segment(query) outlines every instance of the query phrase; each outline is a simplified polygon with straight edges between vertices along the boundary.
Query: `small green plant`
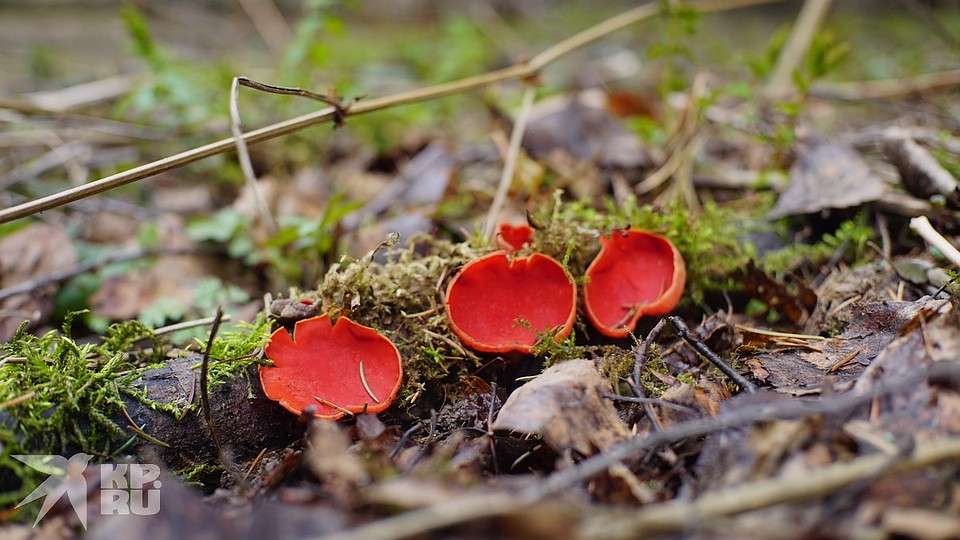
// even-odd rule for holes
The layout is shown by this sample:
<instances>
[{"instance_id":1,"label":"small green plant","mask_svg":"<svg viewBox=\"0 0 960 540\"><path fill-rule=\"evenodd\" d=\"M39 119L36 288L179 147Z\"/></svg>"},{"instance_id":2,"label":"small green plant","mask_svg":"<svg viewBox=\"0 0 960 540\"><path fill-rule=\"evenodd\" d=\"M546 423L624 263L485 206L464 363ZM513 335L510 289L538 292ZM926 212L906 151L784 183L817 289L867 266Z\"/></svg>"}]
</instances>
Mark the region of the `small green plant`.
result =
<instances>
[{"instance_id":1,"label":"small green plant","mask_svg":"<svg viewBox=\"0 0 960 540\"><path fill-rule=\"evenodd\" d=\"M0 507L10 507L30 492L46 477L11 457L20 454L67 454L81 451L102 460L110 458L130 445L137 437L116 423L126 396L139 400L149 407L173 414L182 414L183 404L152 402L135 382L166 358L169 348L167 341L157 336L151 327L135 320L110 325L98 342L79 343L71 335L72 322L83 313L69 313L60 331L51 331L39 336L27 333L25 322L11 341L0 344L0 439L0 473L5 489L0 495ZM255 353L264 346L270 334L270 325L262 313L253 323L242 323L220 334L213 342L209 374L211 387L245 373L249 365L258 361Z\"/></svg>"},{"instance_id":2,"label":"small green plant","mask_svg":"<svg viewBox=\"0 0 960 540\"><path fill-rule=\"evenodd\" d=\"M849 44L838 40L830 30L822 30L815 34L803 62L791 75L798 91L793 98L773 104L773 113L779 117L773 123L773 129L758 129L757 133L762 143L771 145L776 149L777 161L782 162L789 151L796 144L796 129L801 115L805 107L813 83L827 76L839 66L850 50ZM759 55L747 56L746 62L757 81L770 78L789 35L789 27L783 27L778 30L769 41L766 49Z\"/></svg>"},{"instance_id":3,"label":"small green plant","mask_svg":"<svg viewBox=\"0 0 960 540\"><path fill-rule=\"evenodd\" d=\"M874 236L874 229L867 224L866 214L861 212L853 219L842 222L834 232L825 234L818 240L811 244L794 244L765 254L760 260L760 266L769 273L779 275L795 269L804 264L818 264L829 259L842 249L842 254L845 260L855 265L864 261L867 254L867 244Z\"/></svg>"},{"instance_id":4,"label":"small green plant","mask_svg":"<svg viewBox=\"0 0 960 540\"><path fill-rule=\"evenodd\" d=\"M175 127L182 130L205 124L212 120L226 118L228 102L224 99L217 100L217 94L226 95L230 69L226 65L213 68L199 69L194 63L178 60L153 39L148 20L140 10L131 4L124 4L121 9L121 17L130 39L129 51L149 67L151 76L144 85L121 101L116 114L122 116L128 112L148 119L154 125Z\"/></svg>"},{"instance_id":5,"label":"small green plant","mask_svg":"<svg viewBox=\"0 0 960 540\"><path fill-rule=\"evenodd\" d=\"M277 233L265 238L255 230L251 220L234 209L228 208L194 220L188 225L187 234L193 241L224 245L228 256L252 267L264 264L272 282L270 289L281 290L293 285L313 287L326 269L325 260L337 253L336 228L342 218L357 208L357 204L348 202L341 193L329 199L321 216L317 218L306 218L298 216L287 216L280 218Z\"/></svg>"},{"instance_id":6,"label":"small green plant","mask_svg":"<svg viewBox=\"0 0 960 540\"><path fill-rule=\"evenodd\" d=\"M659 3L663 15L659 38L650 43L647 49L647 55L650 60L659 60L663 61L664 74L660 81L659 88L660 94L664 96L672 92L688 90L689 86L689 79L679 66L680 60L694 61L694 54L689 45L690 37L696 34L700 20L700 15L697 11L684 6L679 3L664 0Z\"/></svg>"}]
</instances>

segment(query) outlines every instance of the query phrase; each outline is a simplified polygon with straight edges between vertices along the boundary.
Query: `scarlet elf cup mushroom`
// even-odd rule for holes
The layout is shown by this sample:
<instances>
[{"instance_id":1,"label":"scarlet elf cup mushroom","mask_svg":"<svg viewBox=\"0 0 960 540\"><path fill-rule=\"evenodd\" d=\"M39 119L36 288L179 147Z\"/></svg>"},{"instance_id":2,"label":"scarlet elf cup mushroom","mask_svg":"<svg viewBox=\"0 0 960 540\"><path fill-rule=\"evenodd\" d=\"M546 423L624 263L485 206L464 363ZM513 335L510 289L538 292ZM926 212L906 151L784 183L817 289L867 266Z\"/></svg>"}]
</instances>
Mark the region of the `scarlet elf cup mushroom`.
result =
<instances>
[{"instance_id":1,"label":"scarlet elf cup mushroom","mask_svg":"<svg viewBox=\"0 0 960 540\"><path fill-rule=\"evenodd\" d=\"M656 234L636 229L614 231L610 236L600 238L601 251L587 269L586 274L587 279L583 289L584 306L589 319L602 334L612 337L623 337L632 332L641 316L665 314L674 308L682 295L686 278L685 264L680 253L670 241Z\"/></svg>"},{"instance_id":2,"label":"scarlet elf cup mushroom","mask_svg":"<svg viewBox=\"0 0 960 540\"><path fill-rule=\"evenodd\" d=\"M495 237L498 247L510 253L518 251L525 245L531 242L534 231L532 227L527 224L522 224L514 225L506 222L502 222L497 225Z\"/></svg>"},{"instance_id":3,"label":"scarlet elf cup mushroom","mask_svg":"<svg viewBox=\"0 0 960 540\"><path fill-rule=\"evenodd\" d=\"M296 322L292 336L283 327L274 332L265 350L265 356L274 362L274 366L261 366L259 371L264 394L298 416L311 404L317 407L315 417L336 420L347 414L366 412L373 413L385 410L396 397L402 378L401 356L393 343L373 329L356 323L342 316L335 323L325 314Z\"/></svg>"},{"instance_id":4,"label":"scarlet elf cup mushroom","mask_svg":"<svg viewBox=\"0 0 960 540\"><path fill-rule=\"evenodd\" d=\"M576 287L559 262L544 254L534 254L528 257L509 258L506 252L498 251L474 260L464 266L448 285L445 302L446 313L452 330L469 347L482 352L503 353L513 351L531 353L540 333L552 332L558 342L571 334L576 312Z\"/></svg>"}]
</instances>

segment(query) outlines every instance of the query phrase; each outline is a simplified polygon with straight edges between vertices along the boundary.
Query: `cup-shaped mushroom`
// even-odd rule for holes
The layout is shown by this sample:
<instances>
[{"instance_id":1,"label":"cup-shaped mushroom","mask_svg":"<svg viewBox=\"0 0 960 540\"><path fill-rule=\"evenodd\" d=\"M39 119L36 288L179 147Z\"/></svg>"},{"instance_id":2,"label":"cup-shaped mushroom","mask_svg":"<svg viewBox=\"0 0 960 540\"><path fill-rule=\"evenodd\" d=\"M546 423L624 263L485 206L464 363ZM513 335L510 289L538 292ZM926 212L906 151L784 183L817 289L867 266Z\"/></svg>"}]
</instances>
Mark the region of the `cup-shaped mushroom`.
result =
<instances>
[{"instance_id":1,"label":"cup-shaped mushroom","mask_svg":"<svg viewBox=\"0 0 960 540\"><path fill-rule=\"evenodd\" d=\"M586 271L587 280L583 288L584 306L588 317L592 323L602 334L612 337L623 337L632 332L641 316L665 314L674 308L682 295L686 278L685 266L681 255L674 245L664 237L637 229L613 231L610 236L600 238L602 249Z\"/></svg>"},{"instance_id":2,"label":"cup-shaped mushroom","mask_svg":"<svg viewBox=\"0 0 960 540\"><path fill-rule=\"evenodd\" d=\"M548 256L540 254L510 259L505 252L499 251L479 258L465 265L449 284L445 301L446 314L452 329L464 344L477 351L497 353L515 351L531 353L539 335L550 334L558 342L570 335L576 313L576 287L560 263Z\"/></svg>"},{"instance_id":3,"label":"cup-shaped mushroom","mask_svg":"<svg viewBox=\"0 0 960 540\"><path fill-rule=\"evenodd\" d=\"M401 357L393 343L373 329L356 323L342 316L333 325L327 314L296 322L292 336L283 327L275 331L265 349L265 356L273 362L273 366L261 366L259 370L261 382L265 395L299 416L309 405L317 406L315 417L336 420L348 414L364 412L375 413L385 410L395 398L400 386L402 375Z\"/></svg>"},{"instance_id":4,"label":"cup-shaped mushroom","mask_svg":"<svg viewBox=\"0 0 960 540\"><path fill-rule=\"evenodd\" d=\"M498 247L510 253L518 251L526 244L532 242L533 228L526 223L514 225L506 222L502 222L497 225L495 236L495 240Z\"/></svg>"}]
</instances>

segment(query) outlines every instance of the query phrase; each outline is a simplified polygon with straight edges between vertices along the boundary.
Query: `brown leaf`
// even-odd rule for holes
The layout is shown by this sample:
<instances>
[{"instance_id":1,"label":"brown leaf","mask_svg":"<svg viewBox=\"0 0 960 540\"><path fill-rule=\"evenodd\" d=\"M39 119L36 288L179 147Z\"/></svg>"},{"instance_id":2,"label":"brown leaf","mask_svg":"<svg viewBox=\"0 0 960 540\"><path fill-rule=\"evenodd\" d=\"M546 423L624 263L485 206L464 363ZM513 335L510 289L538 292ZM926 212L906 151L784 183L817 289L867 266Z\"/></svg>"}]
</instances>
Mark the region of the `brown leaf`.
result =
<instances>
[{"instance_id":1,"label":"brown leaf","mask_svg":"<svg viewBox=\"0 0 960 540\"><path fill-rule=\"evenodd\" d=\"M10 287L29 280L39 278L56 271L68 269L77 263L77 255L70 239L61 228L45 223L37 223L28 226L0 239L0 286ZM58 290L56 282L35 289L28 294L16 295L0 301L0 340L6 341L12 338L18 327L25 320L42 321L52 312L54 297Z\"/></svg>"},{"instance_id":2,"label":"brown leaf","mask_svg":"<svg viewBox=\"0 0 960 540\"><path fill-rule=\"evenodd\" d=\"M534 109L523 140L523 146L535 158L544 159L557 149L584 161L595 160L602 166L629 168L644 166L650 163L650 158L638 139L626 129L620 121L607 112L592 93L583 92L574 96L540 102Z\"/></svg>"},{"instance_id":3,"label":"brown leaf","mask_svg":"<svg viewBox=\"0 0 960 540\"><path fill-rule=\"evenodd\" d=\"M789 171L789 183L768 217L775 218L791 215L816 213L826 209L848 208L879 199L885 191L885 185L870 169L866 162L852 149L819 136L814 136L799 144L796 161Z\"/></svg>"},{"instance_id":4,"label":"brown leaf","mask_svg":"<svg viewBox=\"0 0 960 540\"><path fill-rule=\"evenodd\" d=\"M342 502L351 501L357 486L365 484L369 481L369 476L361 460L350 449L351 440L340 425L334 422L314 421L311 425L308 448L305 457L306 463L315 476L320 479L324 486Z\"/></svg>"},{"instance_id":5,"label":"brown leaf","mask_svg":"<svg viewBox=\"0 0 960 540\"><path fill-rule=\"evenodd\" d=\"M629 435L629 431L618 415L611 402L600 395L599 390L610 391L609 383L602 378L590 360L570 360L550 367L540 376L513 392L501 409L493 428L499 430L512 430L532 434L541 434L548 445L558 453L571 448L584 455L591 455L597 450L601 451L623 440Z\"/></svg>"},{"instance_id":6,"label":"brown leaf","mask_svg":"<svg viewBox=\"0 0 960 540\"><path fill-rule=\"evenodd\" d=\"M820 388L828 376L836 382L852 381L858 379L864 370L897 335L899 331L911 322L919 311L926 305L925 301L912 302L877 302L873 303L851 302L846 307L847 313L844 317L851 321L839 335L825 340L778 340L779 347L753 356L753 360L759 361L759 367L770 374L765 380L777 388L794 392ZM749 332L745 332L744 342L749 342Z\"/></svg>"},{"instance_id":7,"label":"brown leaf","mask_svg":"<svg viewBox=\"0 0 960 540\"><path fill-rule=\"evenodd\" d=\"M137 269L107 278L90 300L91 308L95 315L115 320L136 319L144 309L161 300L171 300L182 306L192 306L196 286L203 278L209 275L209 270L200 258L195 256L162 256L148 269ZM162 244L168 248L188 247L192 244L186 237L182 221L169 215L159 222Z\"/></svg>"},{"instance_id":8,"label":"brown leaf","mask_svg":"<svg viewBox=\"0 0 960 540\"><path fill-rule=\"evenodd\" d=\"M775 310L784 315L794 324L801 325L808 319L810 311L815 307L818 297L807 287L796 279L795 283L797 291L793 292L783 283L776 280L757 266L751 260L743 273L742 280L744 292L747 296L764 302L770 309Z\"/></svg>"}]
</instances>

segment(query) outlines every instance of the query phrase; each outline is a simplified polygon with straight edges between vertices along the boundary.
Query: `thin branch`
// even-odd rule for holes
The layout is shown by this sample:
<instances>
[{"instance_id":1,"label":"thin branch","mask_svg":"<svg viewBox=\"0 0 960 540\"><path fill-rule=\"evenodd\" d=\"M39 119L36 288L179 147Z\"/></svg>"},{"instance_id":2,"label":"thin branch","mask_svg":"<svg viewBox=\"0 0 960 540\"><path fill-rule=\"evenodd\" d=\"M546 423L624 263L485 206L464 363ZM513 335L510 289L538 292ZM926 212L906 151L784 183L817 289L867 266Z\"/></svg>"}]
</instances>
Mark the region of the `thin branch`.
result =
<instances>
[{"instance_id":1,"label":"thin branch","mask_svg":"<svg viewBox=\"0 0 960 540\"><path fill-rule=\"evenodd\" d=\"M669 320L676 330L681 338L692 346L697 352L703 356L745 391L752 393L757 391L757 387L751 382L741 375L725 362L713 351L702 342L694 336L681 318L672 315Z\"/></svg>"},{"instance_id":2,"label":"thin branch","mask_svg":"<svg viewBox=\"0 0 960 540\"><path fill-rule=\"evenodd\" d=\"M652 398L639 396L635 397L631 396L624 396L603 391L600 391L600 395L613 401L633 403L638 403L648 405L657 405L683 412L695 417L700 415L700 411L693 408L689 407L666 400L657 398Z\"/></svg>"},{"instance_id":3,"label":"thin branch","mask_svg":"<svg viewBox=\"0 0 960 540\"><path fill-rule=\"evenodd\" d=\"M634 362L632 374L632 380L638 397L643 397L642 384L641 386L642 374L642 369L645 362L651 343L655 341L666 324L666 319L661 319L650 331L643 342L638 346L634 355Z\"/></svg>"},{"instance_id":4,"label":"thin branch","mask_svg":"<svg viewBox=\"0 0 960 540\"><path fill-rule=\"evenodd\" d=\"M513 181L522 141L530 115L537 90L533 84L527 84L524 90L521 106L515 122L505 157L505 161L498 187L488 212L484 230L484 236L492 238L496 228L497 217L502 207Z\"/></svg>"},{"instance_id":5,"label":"thin branch","mask_svg":"<svg viewBox=\"0 0 960 540\"><path fill-rule=\"evenodd\" d=\"M520 512L531 505L563 491L647 450L720 431L747 426L760 421L803 417L810 415L844 415L880 397L912 389L926 380L947 378L956 379L960 374L957 363L939 362L925 369L915 371L901 378L891 385L881 385L861 394L850 393L828 396L816 402L785 398L770 404L734 409L712 417L693 420L676 424L668 430L628 440L581 462L574 467L562 470L520 491L516 494L496 493L469 495L387 518L324 538L328 540L394 540L413 536L468 521ZM956 457L960 452L960 440L951 439L917 448L911 456L890 466L896 471L919 467ZM660 507L671 503L649 506L647 511L656 512ZM876 468L867 467L867 474L875 474Z\"/></svg>"},{"instance_id":6,"label":"thin branch","mask_svg":"<svg viewBox=\"0 0 960 540\"><path fill-rule=\"evenodd\" d=\"M758 480L737 486L705 493L692 501L679 499L628 511L605 511L587 518L587 522L580 531L585 538L637 538L659 533L683 530L702 525L704 521L769 507L774 505L828 496L847 486L887 475L923 468L960 458L960 438L952 438L919 445L911 454L891 456L881 453L832 464L785 476Z\"/></svg>"},{"instance_id":7,"label":"thin branch","mask_svg":"<svg viewBox=\"0 0 960 540\"><path fill-rule=\"evenodd\" d=\"M242 135L243 134L239 108L239 86L248 79L244 77L235 77L232 82L230 100L231 132L233 136L240 166L246 183L255 202L256 208L268 231L272 235L276 233L278 229L277 224L261 193L246 143Z\"/></svg>"},{"instance_id":8,"label":"thin branch","mask_svg":"<svg viewBox=\"0 0 960 540\"><path fill-rule=\"evenodd\" d=\"M402 105L421 102L480 88L504 81L530 78L545 67L567 54L622 28L659 14L658 3L651 2L614 17L558 43L542 52L527 62L456 81L367 100L352 107L348 115L364 114ZM227 152L235 147L235 138L231 137L214 142L70 189L0 211L0 224L58 207L193 163L202 159ZM327 108L245 133L241 137L246 144L254 144L299 131L308 127L333 120L338 117L338 110L335 106ZM781 2L784 0L702 0L688 3L688 8L704 13L734 9L748 6Z\"/></svg>"},{"instance_id":9,"label":"thin branch","mask_svg":"<svg viewBox=\"0 0 960 540\"><path fill-rule=\"evenodd\" d=\"M652 407L650 402L646 401L646 395L642 385L642 370L647 357L649 348L652 343L659 335L666 323L665 319L661 318L659 322L652 328L643 342L638 345L634 354L634 364L631 378L628 380L628 384L631 388L642 405L644 412L650 420L654 428L658 431L662 431L662 426L660 421Z\"/></svg>"},{"instance_id":10,"label":"thin branch","mask_svg":"<svg viewBox=\"0 0 960 540\"><path fill-rule=\"evenodd\" d=\"M211 325L215 323L228 322L233 318L228 314L224 314L218 318L215 316L182 322L161 327L155 329L154 334L159 336L176 332L183 330L204 326Z\"/></svg>"},{"instance_id":11,"label":"thin branch","mask_svg":"<svg viewBox=\"0 0 960 540\"><path fill-rule=\"evenodd\" d=\"M927 380L946 378L956 379L960 373L960 367L955 363L942 362L914 372L900 379L894 384L881 384L868 391L858 394L851 392L813 401L785 398L769 404L734 409L716 416L679 423L667 430L628 440L581 462L575 467L557 472L545 480L522 491L519 496L525 500L534 501L565 490L604 471L611 465L622 462L647 450L720 431L747 426L757 422L778 419L789 419L815 415L839 415L846 414L863 405L869 404L876 398L912 389Z\"/></svg>"},{"instance_id":12,"label":"thin branch","mask_svg":"<svg viewBox=\"0 0 960 540\"><path fill-rule=\"evenodd\" d=\"M219 455L223 455L223 449L219 435L219 432L212 419L208 389L208 376L210 356L215 337L218 332L223 315L222 307L218 307L214 318L202 360L200 376L201 402L204 419Z\"/></svg>"},{"instance_id":13,"label":"thin branch","mask_svg":"<svg viewBox=\"0 0 960 540\"><path fill-rule=\"evenodd\" d=\"M811 90L810 95L817 98L850 101L893 98L906 95L943 90L960 87L960 69L926 73L911 77L896 79L888 79L851 82L823 82L815 84Z\"/></svg>"}]
</instances>

